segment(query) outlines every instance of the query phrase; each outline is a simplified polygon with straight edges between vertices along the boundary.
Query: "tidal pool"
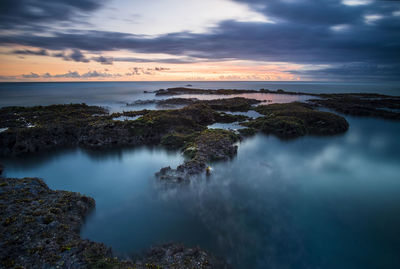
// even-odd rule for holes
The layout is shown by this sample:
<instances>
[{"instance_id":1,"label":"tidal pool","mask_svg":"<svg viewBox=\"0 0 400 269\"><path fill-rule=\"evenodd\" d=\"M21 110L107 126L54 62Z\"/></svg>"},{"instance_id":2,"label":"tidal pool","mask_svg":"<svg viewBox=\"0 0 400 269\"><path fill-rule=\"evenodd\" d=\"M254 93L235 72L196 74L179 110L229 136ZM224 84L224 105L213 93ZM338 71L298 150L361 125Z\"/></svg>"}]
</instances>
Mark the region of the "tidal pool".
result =
<instances>
[{"instance_id":1,"label":"tidal pool","mask_svg":"<svg viewBox=\"0 0 400 269\"><path fill-rule=\"evenodd\" d=\"M5 166L6 177L41 176L51 188L81 192L96 199L96 209L88 218L81 232L82 237L105 243L113 248L116 253L122 256L141 251L153 244L171 241L180 241L190 246L197 245L225 258L236 268L397 268L400 263L400 154L400 123L376 119L347 117L351 127L346 134L329 137L307 137L286 141L280 140L273 136L258 135L244 140L239 146L237 157L228 162L213 163L212 176L201 178L187 185L177 187L160 184L154 177L154 173L162 167L170 165L174 167L184 160L178 152L169 152L156 148L142 148L107 151L86 151L79 149L69 150L38 156L0 160Z\"/></svg>"},{"instance_id":2,"label":"tidal pool","mask_svg":"<svg viewBox=\"0 0 400 269\"><path fill-rule=\"evenodd\" d=\"M210 100L223 99L239 97L258 100L266 104L283 103L288 103L298 101L305 101L309 99L316 98L311 96L305 95L293 95L285 94L263 93L246 93L242 94L219 95L215 94L185 94L173 96L180 98L195 98L201 100Z\"/></svg>"}]
</instances>

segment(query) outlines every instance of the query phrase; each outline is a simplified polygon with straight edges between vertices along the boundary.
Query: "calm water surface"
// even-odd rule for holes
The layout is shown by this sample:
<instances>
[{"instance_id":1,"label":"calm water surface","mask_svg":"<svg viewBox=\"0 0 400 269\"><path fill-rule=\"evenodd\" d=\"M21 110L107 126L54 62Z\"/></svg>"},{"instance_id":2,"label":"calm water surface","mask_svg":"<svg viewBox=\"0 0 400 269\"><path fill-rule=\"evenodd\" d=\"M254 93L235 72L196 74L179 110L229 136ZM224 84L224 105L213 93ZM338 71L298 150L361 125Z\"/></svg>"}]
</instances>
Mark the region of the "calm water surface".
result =
<instances>
[{"instance_id":1,"label":"calm water surface","mask_svg":"<svg viewBox=\"0 0 400 269\"><path fill-rule=\"evenodd\" d=\"M173 187L160 184L154 179L154 173L164 166L175 166L184 160L180 154L155 148L143 148L96 152L78 149L49 154L39 157L0 160L6 167L6 175L13 177L35 176L42 177L51 188L77 191L94 197L97 203L96 210L89 217L81 233L84 238L106 243L121 255L140 251L156 242L179 241L191 245L199 245L227 259L237 268L398 268L400 261L400 139L400 123L376 119L347 117L351 127L348 132L342 135L330 137L305 137L288 141L282 141L272 136L259 135L245 140L239 145L238 155L232 161L212 164L213 172L211 177L198 180L187 186Z\"/></svg>"},{"instance_id":2,"label":"calm water surface","mask_svg":"<svg viewBox=\"0 0 400 269\"><path fill-rule=\"evenodd\" d=\"M144 93L144 91L154 91L161 88L182 87L191 84L193 88L210 89L253 89L257 90L263 88L274 90L281 89L289 91L300 91L310 93L328 93L365 92L380 93L392 95L400 95L400 83L349 83L327 82L197 82L181 82L176 82L68 82L34 83L0 83L0 107L7 106L22 106L44 105L74 103L80 103L84 102L88 104L106 106L112 111L132 110L134 108L126 107L126 103L130 103L136 100L157 99L163 99L167 97L156 97L151 93ZM288 100L280 100L277 95L274 100L278 102L283 102ZM149 106L145 107L139 107L138 109L148 108L153 110L154 106Z\"/></svg>"}]
</instances>

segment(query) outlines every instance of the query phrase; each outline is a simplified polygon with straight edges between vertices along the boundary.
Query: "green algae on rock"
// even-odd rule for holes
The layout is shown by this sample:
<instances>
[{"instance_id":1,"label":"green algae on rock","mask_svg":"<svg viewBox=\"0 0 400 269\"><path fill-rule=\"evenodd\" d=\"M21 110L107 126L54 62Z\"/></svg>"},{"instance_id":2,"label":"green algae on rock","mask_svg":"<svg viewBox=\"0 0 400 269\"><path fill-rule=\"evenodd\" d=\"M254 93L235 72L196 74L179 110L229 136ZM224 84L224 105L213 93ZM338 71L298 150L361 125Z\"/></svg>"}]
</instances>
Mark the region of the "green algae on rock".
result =
<instances>
[{"instance_id":1,"label":"green algae on rock","mask_svg":"<svg viewBox=\"0 0 400 269\"><path fill-rule=\"evenodd\" d=\"M166 140L164 136L174 134L188 135L206 129L208 125L217 122L232 122L245 119L240 115L227 115L214 110L207 103L198 102L181 109L149 111L151 110L133 111L110 115L102 108L83 104L73 105L42 106L26 108L22 107L8 107L0 109L0 126L10 128L0 134L0 155L7 156L38 152L56 148L72 146L80 146L94 148L100 148L118 146L157 145ZM137 120L117 121L112 119L119 115L128 116L140 116ZM224 108L224 104L230 107L232 100L218 102L218 107Z\"/></svg>"},{"instance_id":2,"label":"green algae on rock","mask_svg":"<svg viewBox=\"0 0 400 269\"><path fill-rule=\"evenodd\" d=\"M346 131L349 126L346 120L342 117L332 113L313 110L308 104L294 102L296 103L281 104L261 105L253 109L265 116L242 123L244 126L283 138L290 138L297 137L309 134L312 135L332 135L341 133Z\"/></svg>"},{"instance_id":3,"label":"green algae on rock","mask_svg":"<svg viewBox=\"0 0 400 269\"><path fill-rule=\"evenodd\" d=\"M169 167L162 168L156 175L161 179L170 182L189 182L191 177L194 175L205 173L207 164L212 161L223 160L227 160L235 156L237 152L237 147L235 143L240 140L240 136L234 132L229 130L215 129L207 129L198 134L198 136L194 138L194 142L186 143L182 151L188 159L181 165L176 168L178 169L173 169Z\"/></svg>"},{"instance_id":4,"label":"green algae on rock","mask_svg":"<svg viewBox=\"0 0 400 269\"><path fill-rule=\"evenodd\" d=\"M87 213L94 207L95 203L93 199L79 194L65 191L51 191L42 180L35 178L11 179L2 177L0 187L1 213L0 238L2 246L0 250L1 266L15 268L19 266L25 268L40 268L54 266L69 268L80 268L86 266L85 254L93 251L107 257L109 251L104 245L82 240L77 233Z\"/></svg>"}]
</instances>

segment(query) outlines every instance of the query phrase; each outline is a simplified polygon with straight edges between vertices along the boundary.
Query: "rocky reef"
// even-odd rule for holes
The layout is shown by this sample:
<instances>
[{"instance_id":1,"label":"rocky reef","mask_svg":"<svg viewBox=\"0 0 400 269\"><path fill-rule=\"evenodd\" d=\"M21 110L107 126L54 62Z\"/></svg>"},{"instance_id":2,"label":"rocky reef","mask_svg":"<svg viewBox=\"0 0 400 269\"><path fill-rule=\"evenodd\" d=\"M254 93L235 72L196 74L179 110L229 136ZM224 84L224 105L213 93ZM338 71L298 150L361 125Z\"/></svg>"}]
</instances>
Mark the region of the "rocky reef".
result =
<instances>
[{"instance_id":1,"label":"rocky reef","mask_svg":"<svg viewBox=\"0 0 400 269\"><path fill-rule=\"evenodd\" d=\"M181 88L170 88L165 90L163 89L156 91L156 95L165 95L169 96L187 94L198 94L227 95L250 93L278 94L287 95L307 95L315 99L310 99L309 101L318 106L328 108L340 113L357 116L364 116L377 117L394 120L400 120L400 97L379 94L367 93L356 93L334 94L320 94L286 91L282 89L274 90L265 89L255 90L246 90L224 89L217 90L203 89L196 89L180 87Z\"/></svg>"},{"instance_id":2,"label":"rocky reef","mask_svg":"<svg viewBox=\"0 0 400 269\"><path fill-rule=\"evenodd\" d=\"M217 89L219 90L205 89L186 88L184 87L176 87L174 88L162 89L155 91L155 94L159 96L166 95L171 95L192 94L205 94L226 95L239 94L246 93L254 93L259 91L253 90L248 90L228 89Z\"/></svg>"},{"instance_id":3,"label":"rocky reef","mask_svg":"<svg viewBox=\"0 0 400 269\"><path fill-rule=\"evenodd\" d=\"M185 136L206 129L207 125L217 122L230 122L243 120L243 116L230 115L216 111L205 103L196 103L177 110L164 110L152 111L146 110L117 113L109 115L103 108L83 104L29 107L8 107L0 109L0 128L8 128L0 134L0 155L6 156L37 152L62 147L80 146L94 148L99 148L119 146L152 145L157 145L173 134L181 134ZM131 116L141 116L137 120L117 121L112 119L118 115ZM222 110L224 105L218 104Z\"/></svg>"},{"instance_id":4,"label":"rocky reef","mask_svg":"<svg viewBox=\"0 0 400 269\"><path fill-rule=\"evenodd\" d=\"M164 168L157 174L162 178L168 178L172 181L184 181L194 174L199 174L205 171L206 164L216 159L228 159L235 155L236 151L234 144L241 138L239 134L231 130L208 130L207 126L216 123L227 123L240 122L244 126L249 127L240 130L242 135L249 135L259 131L270 134L274 134L282 138L296 137L309 134L318 135L331 135L347 131L348 125L345 119L335 114L313 110L311 106L304 103L265 105L256 106L260 101L239 97L231 98L199 101L190 99L174 98L170 102L177 103L190 103L181 109L159 110L143 110L109 114L103 108L83 104L28 107L8 107L0 109L0 127L8 129L0 133L0 155L7 156L38 152L56 148L78 146L100 149L108 147L146 145L160 145L169 149L182 150L187 158L186 162L176 169ZM250 108L266 116L253 119L243 115L235 115L222 112L236 111L247 112ZM121 121L112 119L120 116L135 117L135 119Z\"/></svg>"},{"instance_id":5,"label":"rocky reef","mask_svg":"<svg viewBox=\"0 0 400 269\"><path fill-rule=\"evenodd\" d=\"M293 102L295 103L280 104L262 105L255 108L256 111L265 116L242 123L242 125L246 126L254 130L242 130L242 132L250 133L254 133L255 130L268 134L273 134L282 138L293 138L306 135L332 135L345 132L349 126L346 120L340 116L332 113L313 110L311 106L304 103Z\"/></svg>"},{"instance_id":6,"label":"rocky reef","mask_svg":"<svg viewBox=\"0 0 400 269\"><path fill-rule=\"evenodd\" d=\"M79 194L65 191L51 191L42 180L35 178L16 179L12 178L0 178L1 223L0 227L1 241L0 255L2 268L41 268L53 266L59 266L65 268L79 268L87 264L86 258L93 254L109 256L108 250L104 245L81 240L78 233L85 215L94 207L95 203L93 199Z\"/></svg>"},{"instance_id":7,"label":"rocky reef","mask_svg":"<svg viewBox=\"0 0 400 269\"><path fill-rule=\"evenodd\" d=\"M78 193L50 190L42 180L37 178L0 178L0 262L0 268L226 268L226 264L212 256L207 252L198 248L188 248L178 244L169 244L153 247L146 254L135 259L121 260L114 256L109 248L102 244L80 239L79 230L85 217L95 205L95 201L91 198Z\"/></svg>"},{"instance_id":8,"label":"rocky reef","mask_svg":"<svg viewBox=\"0 0 400 269\"><path fill-rule=\"evenodd\" d=\"M158 105L166 107L176 105L184 107L177 109L149 110L130 111L110 114L104 108L82 104L24 107L6 107L0 109L0 156L21 155L65 147L73 147L78 146L99 149L118 146L157 145L170 149L179 150L185 155L185 161L175 169L170 167L162 168L156 175L161 182L174 183L188 182L197 175L207 175L209 171L208 166L214 161L227 161L236 155L238 142L245 136L260 132L274 135L285 139L308 135L333 135L345 132L350 127L344 118L336 114L317 110L321 106L346 114L365 116L375 116L390 119L399 119L399 98L380 95L356 94L311 94L317 98L308 103L299 102L283 104L262 105L256 100L239 97L211 100L204 100L180 98L171 98L164 100L152 100ZM132 258L121 260L114 256L109 248L102 244L80 239L79 230L85 217L95 205L94 199L77 193L50 190L42 180L35 178L14 179L1 177L2 168L0 164L0 268L11 268L216 268L226 268L226 264L220 261L205 251L198 248L188 248L178 244L167 244L153 247L146 254ZM155 95L205 94L228 95L254 92L284 94L304 94L286 92L282 90L272 91L262 89L258 91L236 90L204 90L188 88L173 88L157 91ZM239 123L247 128L237 131L217 129L208 129L207 126L216 123ZM244 112L254 110L264 116L255 118L221 112ZM113 120L121 116L134 117L134 120Z\"/></svg>"},{"instance_id":9,"label":"rocky reef","mask_svg":"<svg viewBox=\"0 0 400 269\"><path fill-rule=\"evenodd\" d=\"M391 96L376 94L319 94L320 99L312 99L310 101L320 106L328 108L340 113L357 116L362 116L377 117L394 120L400 120L400 97Z\"/></svg>"},{"instance_id":10,"label":"rocky reef","mask_svg":"<svg viewBox=\"0 0 400 269\"><path fill-rule=\"evenodd\" d=\"M227 160L237 154L237 146L233 144L239 140L241 136L229 130L215 129L209 129L201 132L192 141L188 141L184 146L182 150L187 159L183 164L177 167L177 169L173 169L169 167L162 168L156 175L162 180L169 182L189 182L192 176L207 172L206 166L210 161Z\"/></svg>"}]
</instances>

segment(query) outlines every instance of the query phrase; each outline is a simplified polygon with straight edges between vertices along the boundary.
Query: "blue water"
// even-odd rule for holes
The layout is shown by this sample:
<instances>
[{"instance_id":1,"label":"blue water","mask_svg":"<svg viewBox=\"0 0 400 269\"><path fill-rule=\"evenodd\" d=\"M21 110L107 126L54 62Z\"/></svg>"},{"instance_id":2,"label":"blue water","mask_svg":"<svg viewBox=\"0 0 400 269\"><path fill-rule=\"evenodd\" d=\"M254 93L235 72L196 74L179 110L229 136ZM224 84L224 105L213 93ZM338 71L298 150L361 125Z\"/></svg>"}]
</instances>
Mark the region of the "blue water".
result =
<instances>
[{"instance_id":1,"label":"blue water","mask_svg":"<svg viewBox=\"0 0 400 269\"><path fill-rule=\"evenodd\" d=\"M257 135L240 143L237 157L231 161L212 164L212 175L181 187L176 187L160 184L152 175L162 167L169 165L174 167L184 160L178 152L169 152L156 148L143 148L108 151L87 151L76 149L25 158L0 160L6 166L6 175L14 177L33 176L42 177L51 188L77 191L94 197L97 203L95 212L91 214L82 230L82 237L105 243L113 248L116 253L122 255L141 251L152 244L173 241L179 241L191 246L198 245L225 258L237 268L397 268L400 263L400 154L400 123L376 119L347 117L351 127L346 134L330 137L305 137L288 141L282 141L273 136Z\"/></svg>"},{"instance_id":2,"label":"blue water","mask_svg":"<svg viewBox=\"0 0 400 269\"><path fill-rule=\"evenodd\" d=\"M182 242L190 246L198 245L226 259L236 268L342 268L399 268L400 258L400 123L372 118L347 117L351 127L345 134L331 137L305 137L287 141L280 140L273 136L257 135L240 142L237 156L231 162L212 163L212 175L179 187L162 184L154 178L154 173L168 165L175 167L184 161L179 152L144 147L98 151L90 151L77 148L14 159L0 159L6 168L5 176L16 177L34 176L43 178L50 188L80 192L96 199L96 209L88 218L81 232L82 237L107 244L119 255L124 256L140 252L154 244L172 241ZM125 105L136 100L155 99L154 94L142 92L177 86L185 86L188 82L93 82L87 83L0 83L0 106L15 105L39 105L82 102L106 106L112 111L139 109ZM189 82L195 87L204 88L279 89L310 92L377 92L400 96L400 85L378 84L225 82ZM292 97L268 95L272 102L293 101Z\"/></svg>"}]
</instances>

